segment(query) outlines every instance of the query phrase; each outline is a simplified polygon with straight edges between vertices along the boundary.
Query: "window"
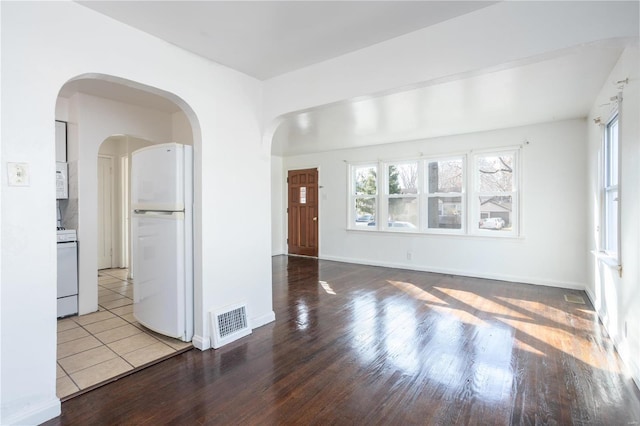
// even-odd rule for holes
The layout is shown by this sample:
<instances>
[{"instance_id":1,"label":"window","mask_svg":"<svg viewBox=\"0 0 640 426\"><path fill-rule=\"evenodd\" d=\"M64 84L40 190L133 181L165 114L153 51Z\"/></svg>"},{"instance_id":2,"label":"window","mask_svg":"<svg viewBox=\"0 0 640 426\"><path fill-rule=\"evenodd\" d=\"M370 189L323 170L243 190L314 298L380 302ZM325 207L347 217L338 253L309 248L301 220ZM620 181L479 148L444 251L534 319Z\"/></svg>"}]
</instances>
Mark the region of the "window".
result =
<instances>
[{"instance_id":1,"label":"window","mask_svg":"<svg viewBox=\"0 0 640 426\"><path fill-rule=\"evenodd\" d=\"M427 213L427 229L462 229L463 225L465 221L463 192L464 188L464 163L462 158L455 158L446 160L427 160L426 165Z\"/></svg>"},{"instance_id":2,"label":"window","mask_svg":"<svg viewBox=\"0 0 640 426\"><path fill-rule=\"evenodd\" d=\"M378 186L377 181L377 165L363 165L361 166L352 166L351 169L352 182L351 187L352 188L351 195L352 223L359 229L365 228L374 229L377 205Z\"/></svg>"},{"instance_id":3,"label":"window","mask_svg":"<svg viewBox=\"0 0 640 426\"><path fill-rule=\"evenodd\" d=\"M471 199L473 204L475 214L471 224L472 229L477 233L498 232L504 234L517 234L517 160L515 151L494 153L484 153L475 156L474 167L474 193Z\"/></svg>"},{"instance_id":4,"label":"window","mask_svg":"<svg viewBox=\"0 0 640 426\"><path fill-rule=\"evenodd\" d=\"M419 223L419 214L418 197L419 191L418 164L415 160L414 162L398 163L386 164L386 188L385 195L388 220L386 224L382 224L382 227L395 228L399 231L406 230L417 230Z\"/></svg>"},{"instance_id":5,"label":"window","mask_svg":"<svg viewBox=\"0 0 640 426\"><path fill-rule=\"evenodd\" d=\"M517 236L519 232L519 148L498 151L471 153L423 159L410 159L387 162L350 165L350 210L348 222L349 229L373 231L410 232L418 233L499 236Z\"/></svg>"},{"instance_id":6,"label":"window","mask_svg":"<svg viewBox=\"0 0 640 426\"><path fill-rule=\"evenodd\" d=\"M619 191L618 187L619 172L618 163L619 159L618 142L618 115L616 114L607 124L605 128L604 141L603 200L603 249L608 255L616 256L618 251L619 227L618 229Z\"/></svg>"}]
</instances>

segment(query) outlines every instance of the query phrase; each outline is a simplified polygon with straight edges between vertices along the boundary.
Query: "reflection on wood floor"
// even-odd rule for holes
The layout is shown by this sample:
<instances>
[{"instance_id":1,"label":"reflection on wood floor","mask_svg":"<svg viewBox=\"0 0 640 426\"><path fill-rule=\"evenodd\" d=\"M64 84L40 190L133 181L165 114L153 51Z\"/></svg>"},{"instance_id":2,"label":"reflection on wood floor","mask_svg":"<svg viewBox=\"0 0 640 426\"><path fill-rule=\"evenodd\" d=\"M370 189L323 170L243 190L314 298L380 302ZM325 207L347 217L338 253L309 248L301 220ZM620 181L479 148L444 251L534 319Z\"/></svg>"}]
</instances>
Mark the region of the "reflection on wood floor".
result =
<instances>
[{"instance_id":1,"label":"reflection on wood floor","mask_svg":"<svg viewBox=\"0 0 640 426\"><path fill-rule=\"evenodd\" d=\"M253 330L253 334L218 350L190 351L64 403L61 416L48 424L356 424L360 425L381 424L594 424L619 425L640 423L640 393L626 373L610 341L590 305L568 303L563 295L585 296L583 292L462 277L280 256L273 258L273 297L276 322Z\"/></svg>"}]
</instances>

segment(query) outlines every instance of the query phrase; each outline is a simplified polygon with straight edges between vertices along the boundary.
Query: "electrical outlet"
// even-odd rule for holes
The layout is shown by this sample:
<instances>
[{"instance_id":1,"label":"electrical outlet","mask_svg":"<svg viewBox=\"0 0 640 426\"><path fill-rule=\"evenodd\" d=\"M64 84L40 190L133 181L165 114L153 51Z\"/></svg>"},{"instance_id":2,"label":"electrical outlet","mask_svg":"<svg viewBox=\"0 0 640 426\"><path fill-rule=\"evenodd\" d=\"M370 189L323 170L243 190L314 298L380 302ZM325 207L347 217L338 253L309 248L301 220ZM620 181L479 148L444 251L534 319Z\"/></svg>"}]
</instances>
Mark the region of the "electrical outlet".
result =
<instances>
[{"instance_id":1,"label":"electrical outlet","mask_svg":"<svg viewBox=\"0 0 640 426\"><path fill-rule=\"evenodd\" d=\"M19 163L7 162L8 184L10 186L29 186L29 167L27 163Z\"/></svg>"},{"instance_id":2,"label":"electrical outlet","mask_svg":"<svg viewBox=\"0 0 640 426\"><path fill-rule=\"evenodd\" d=\"M411 251L407 251L407 255L406 253L407 260L412 260L412 253Z\"/></svg>"}]
</instances>

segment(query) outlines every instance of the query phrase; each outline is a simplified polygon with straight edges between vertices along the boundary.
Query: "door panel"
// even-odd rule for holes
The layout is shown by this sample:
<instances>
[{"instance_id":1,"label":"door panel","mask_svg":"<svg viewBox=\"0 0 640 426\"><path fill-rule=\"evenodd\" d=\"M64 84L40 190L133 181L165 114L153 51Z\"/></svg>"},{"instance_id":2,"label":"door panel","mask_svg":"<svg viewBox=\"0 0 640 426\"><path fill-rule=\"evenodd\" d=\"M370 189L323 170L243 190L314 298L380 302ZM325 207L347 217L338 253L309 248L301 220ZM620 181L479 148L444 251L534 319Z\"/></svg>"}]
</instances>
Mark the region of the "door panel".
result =
<instances>
[{"instance_id":1,"label":"door panel","mask_svg":"<svg viewBox=\"0 0 640 426\"><path fill-rule=\"evenodd\" d=\"M304 170L294 170L288 172L288 249L289 254L295 254L318 257L318 173L317 169L306 169Z\"/></svg>"}]
</instances>

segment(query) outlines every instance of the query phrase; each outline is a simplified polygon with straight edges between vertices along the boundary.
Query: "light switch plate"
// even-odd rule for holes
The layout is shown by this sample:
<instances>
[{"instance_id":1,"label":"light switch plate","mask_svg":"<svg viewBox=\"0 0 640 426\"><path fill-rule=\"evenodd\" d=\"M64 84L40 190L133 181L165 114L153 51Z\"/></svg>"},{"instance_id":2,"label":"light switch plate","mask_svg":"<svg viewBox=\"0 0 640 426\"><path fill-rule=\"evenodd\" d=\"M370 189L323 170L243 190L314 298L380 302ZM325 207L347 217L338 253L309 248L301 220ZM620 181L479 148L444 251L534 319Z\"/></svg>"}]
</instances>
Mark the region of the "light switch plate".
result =
<instances>
[{"instance_id":1,"label":"light switch plate","mask_svg":"<svg viewBox=\"0 0 640 426\"><path fill-rule=\"evenodd\" d=\"M29 171L29 167L28 163L21 163L7 162L8 184L10 186L29 186L29 180L30 176Z\"/></svg>"}]
</instances>

